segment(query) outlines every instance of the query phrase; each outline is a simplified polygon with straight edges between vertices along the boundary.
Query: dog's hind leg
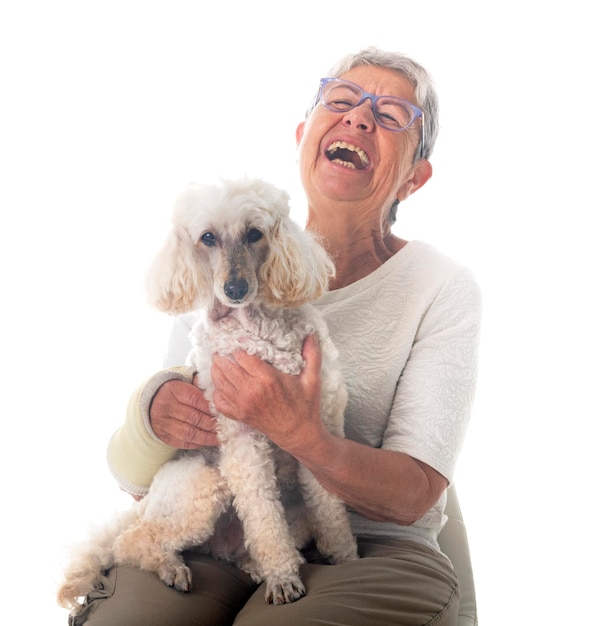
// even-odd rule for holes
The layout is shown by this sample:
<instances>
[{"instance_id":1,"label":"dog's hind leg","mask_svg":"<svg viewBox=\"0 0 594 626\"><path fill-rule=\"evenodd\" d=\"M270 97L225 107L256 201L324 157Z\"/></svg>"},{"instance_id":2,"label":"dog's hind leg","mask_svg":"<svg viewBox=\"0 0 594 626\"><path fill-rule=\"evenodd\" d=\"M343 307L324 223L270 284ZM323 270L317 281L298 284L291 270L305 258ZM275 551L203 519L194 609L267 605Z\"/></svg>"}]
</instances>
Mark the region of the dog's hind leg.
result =
<instances>
[{"instance_id":1,"label":"dog's hind leg","mask_svg":"<svg viewBox=\"0 0 594 626\"><path fill-rule=\"evenodd\" d=\"M174 460L163 466L155 478L148 496L143 517L133 526L119 536L114 545L114 554L118 563L132 565L157 573L164 582L180 591L190 591L192 584L192 576L180 553L185 549L201 545L211 537L217 520L230 503L230 493L217 468L208 466L200 456L190 456Z\"/></svg>"},{"instance_id":2,"label":"dog's hind leg","mask_svg":"<svg viewBox=\"0 0 594 626\"><path fill-rule=\"evenodd\" d=\"M358 558L356 542L352 534L349 518L344 503L337 497L326 490L309 470L303 466L299 465L298 475L310 525L319 551L326 556L335 564Z\"/></svg>"},{"instance_id":3,"label":"dog's hind leg","mask_svg":"<svg viewBox=\"0 0 594 626\"><path fill-rule=\"evenodd\" d=\"M251 431L239 430L225 441L221 449L221 470L233 494L233 503L244 528L245 544L257 570L266 582L266 599L268 603L281 604L295 601L306 593L299 575L299 568L305 559L295 547L284 512L276 479L274 461L271 446L263 439Z\"/></svg>"}]
</instances>

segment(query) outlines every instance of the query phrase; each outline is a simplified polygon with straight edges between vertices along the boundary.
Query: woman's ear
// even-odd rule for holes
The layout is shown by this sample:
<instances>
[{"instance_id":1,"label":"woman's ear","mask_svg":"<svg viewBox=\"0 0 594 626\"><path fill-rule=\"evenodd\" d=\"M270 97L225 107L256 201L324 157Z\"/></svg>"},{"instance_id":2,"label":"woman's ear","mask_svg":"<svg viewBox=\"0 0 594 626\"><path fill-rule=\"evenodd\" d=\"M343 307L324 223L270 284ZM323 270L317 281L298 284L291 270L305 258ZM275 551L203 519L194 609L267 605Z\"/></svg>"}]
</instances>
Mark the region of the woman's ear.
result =
<instances>
[{"instance_id":1,"label":"woman's ear","mask_svg":"<svg viewBox=\"0 0 594 626\"><path fill-rule=\"evenodd\" d=\"M403 201L414 193L424 185L432 176L432 167L430 162L424 159L413 164L408 177L398 190L396 196L399 201Z\"/></svg>"},{"instance_id":2,"label":"woman's ear","mask_svg":"<svg viewBox=\"0 0 594 626\"><path fill-rule=\"evenodd\" d=\"M298 124L298 125L296 129L296 143L298 147L300 143L304 133L304 130L305 122L303 121Z\"/></svg>"}]
</instances>

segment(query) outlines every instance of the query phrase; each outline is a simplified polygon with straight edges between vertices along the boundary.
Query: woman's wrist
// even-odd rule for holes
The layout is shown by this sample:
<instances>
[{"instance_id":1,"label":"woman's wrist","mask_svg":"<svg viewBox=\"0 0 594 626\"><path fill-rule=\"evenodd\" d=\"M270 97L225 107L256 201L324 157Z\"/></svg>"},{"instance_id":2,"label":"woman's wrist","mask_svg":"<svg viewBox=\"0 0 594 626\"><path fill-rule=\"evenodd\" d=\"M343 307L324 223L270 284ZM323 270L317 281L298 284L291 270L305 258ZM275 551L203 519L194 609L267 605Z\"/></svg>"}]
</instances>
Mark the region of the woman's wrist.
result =
<instances>
[{"instance_id":1,"label":"woman's wrist","mask_svg":"<svg viewBox=\"0 0 594 626\"><path fill-rule=\"evenodd\" d=\"M330 433L325 426L321 425L319 428L311 429L303 434L293 442L287 451L299 461L313 472L333 473L340 464L340 443L343 439Z\"/></svg>"}]
</instances>

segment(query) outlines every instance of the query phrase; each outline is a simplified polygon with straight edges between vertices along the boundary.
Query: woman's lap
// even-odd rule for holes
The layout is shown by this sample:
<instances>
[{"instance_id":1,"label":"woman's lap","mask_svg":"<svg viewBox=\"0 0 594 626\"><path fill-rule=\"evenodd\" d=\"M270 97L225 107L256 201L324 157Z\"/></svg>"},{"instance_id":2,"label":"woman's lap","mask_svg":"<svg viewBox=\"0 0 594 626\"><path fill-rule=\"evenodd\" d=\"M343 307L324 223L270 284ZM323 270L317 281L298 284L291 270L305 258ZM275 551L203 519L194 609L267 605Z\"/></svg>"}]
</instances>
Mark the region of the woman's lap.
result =
<instances>
[{"instance_id":1,"label":"woman's lap","mask_svg":"<svg viewBox=\"0 0 594 626\"><path fill-rule=\"evenodd\" d=\"M232 565L194 554L186 555L194 576L194 592L182 594L165 586L154 574L123 566L109 573L105 593L109 597L92 601L88 619L73 621L73 625L102 626L223 626L233 624L237 626L299 626L310 623L361 626L396 624L401 626L426 625L455 626L457 622L458 600L458 584L448 560L418 543L376 539L359 539L359 552L362 558L338 566L308 563L302 567L302 577L307 590L307 595L292 604L273 606L265 604L263 585L259 589L249 577Z\"/></svg>"},{"instance_id":2,"label":"woman's lap","mask_svg":"<svg viewBox=\"0 0 594 626\"><path fill-rule=\"evenodd\" d=\"M253 594L234 622L235 626L297 626L310 623L318 625L383 626L388 624L401 626L426 625L455 626L457 622L458 600L458 583L449 563L430 549L416 543L359 539L359 550L362 559L337 566L307 564L302 567L302 575L308 594L293 604L270 607L263 611L264 593L261 587Z\"/></svg>"},{"instance_id":3,"label":"woman's lap","mask_svg":"<svg viewBox=\"0 0 594 626\"><path fill-rule=\"evenodd\" d=\"M85 625L91 626L224 626L232 624L237 613L258 587L249 576L233 565L194 553L183 554L187 564L192 571L194 592L181 593L165 585L154 573L127 566L119 566L110 570L106 577L103 591L96 594L98 599L92 599L85 613L69 623L73 626Z\"/></svg>"}]
</instances>

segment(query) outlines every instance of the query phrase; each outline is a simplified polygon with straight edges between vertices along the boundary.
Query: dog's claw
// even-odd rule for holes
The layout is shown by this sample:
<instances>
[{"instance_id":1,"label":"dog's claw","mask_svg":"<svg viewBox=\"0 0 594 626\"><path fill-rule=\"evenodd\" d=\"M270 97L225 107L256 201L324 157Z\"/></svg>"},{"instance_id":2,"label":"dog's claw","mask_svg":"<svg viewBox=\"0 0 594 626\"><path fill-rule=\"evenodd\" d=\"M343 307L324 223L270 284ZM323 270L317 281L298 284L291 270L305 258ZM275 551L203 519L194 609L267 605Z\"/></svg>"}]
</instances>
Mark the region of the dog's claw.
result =
<instances>
[{"instance_id":1,"label":"dog's claw","mask_svg":"<svg viewBox=\"0 0 594 626\"><path fill-rule=\"evenodd\" d=\"M298 575L290 579L275 583L268 581L266 589L266 602L269 604L286 604L297 600L306 594L306 590Z\"/></svg>"},{"instance_id":2,"label":"dog's claw","mask_svg":"<svg viewBox=\"0 0 594 626\"><path fill-rule=\"evenodd\" d=\"M172 565L170 566L161 568L159 575L162 581L167 585L174 588L178 591L183 592L189 592L192 588L192 576L191 571L186 565Z\"/></svg>"}]
</instances>

